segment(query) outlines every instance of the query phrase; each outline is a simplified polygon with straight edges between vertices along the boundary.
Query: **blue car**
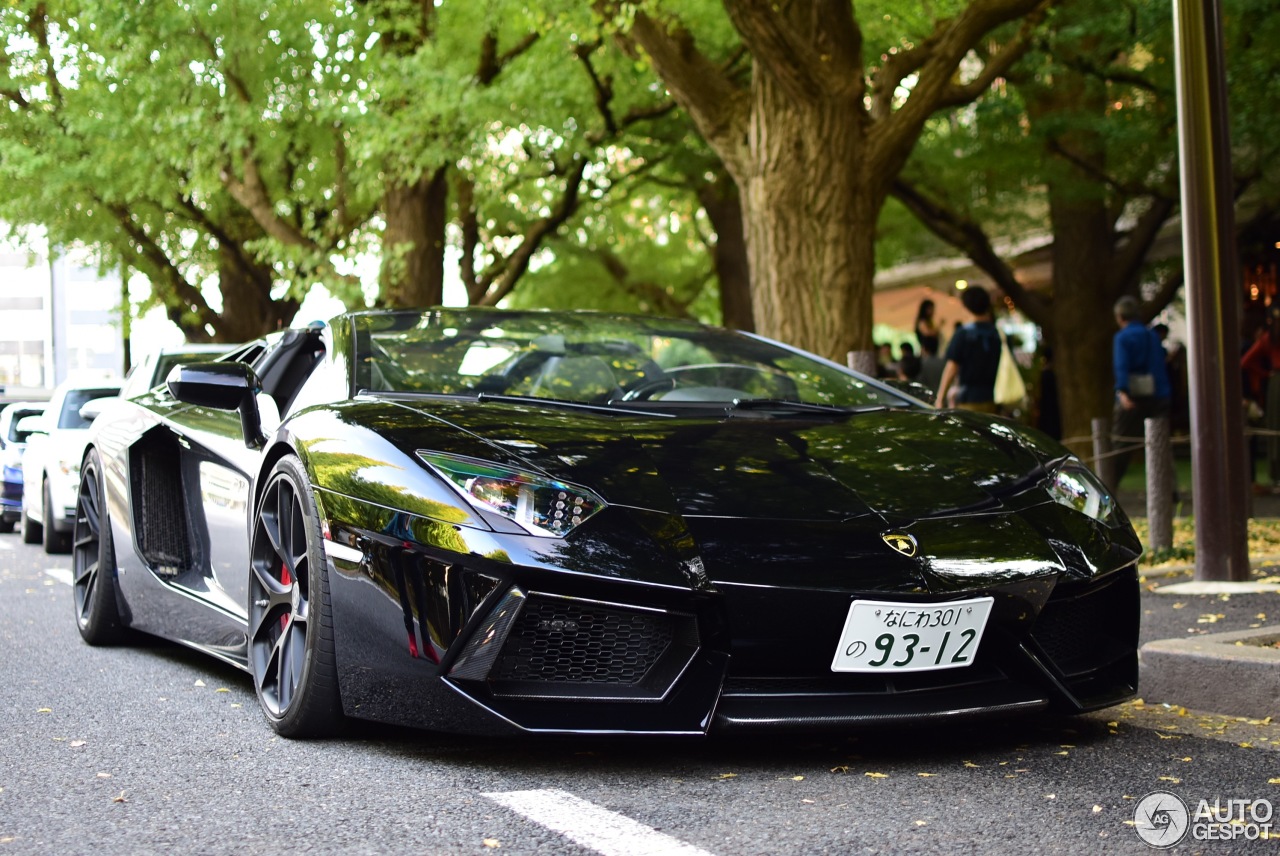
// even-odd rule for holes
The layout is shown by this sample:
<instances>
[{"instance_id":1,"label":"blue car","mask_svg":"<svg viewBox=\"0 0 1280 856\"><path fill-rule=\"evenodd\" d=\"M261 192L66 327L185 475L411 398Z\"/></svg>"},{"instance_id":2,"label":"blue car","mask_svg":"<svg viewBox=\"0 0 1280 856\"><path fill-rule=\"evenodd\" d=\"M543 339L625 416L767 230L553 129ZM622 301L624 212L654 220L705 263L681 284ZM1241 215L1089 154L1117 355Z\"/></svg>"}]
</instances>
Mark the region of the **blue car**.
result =
<instances>
[{"instance_id":1,"label":"blue car","mask_svg":"<svg viewBox=\"0 0 1280 856\"><path fill-rule=\"evenodd\" d=\"M0 460L3 464L3 489L0 495L0 532L11 532L20 517L23 486L23 476L21 466L21 457L26 445L27 433L18 429L18 423L26 417L43 414L45 403L24 401L7 404L0 412Z\"/></svg>"}]
</instances>

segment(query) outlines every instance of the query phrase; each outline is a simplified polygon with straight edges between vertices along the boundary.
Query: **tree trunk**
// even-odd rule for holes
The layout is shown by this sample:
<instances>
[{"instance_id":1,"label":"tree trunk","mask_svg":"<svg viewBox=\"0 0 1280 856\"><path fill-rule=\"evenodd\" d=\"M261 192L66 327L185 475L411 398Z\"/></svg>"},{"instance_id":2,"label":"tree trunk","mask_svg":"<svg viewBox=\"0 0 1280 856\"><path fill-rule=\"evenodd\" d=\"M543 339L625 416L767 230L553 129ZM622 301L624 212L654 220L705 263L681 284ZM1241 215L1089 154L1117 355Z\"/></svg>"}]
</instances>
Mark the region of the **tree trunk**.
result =
<instances>
[{"instance_id":1,"label":"tree trunk","mask_svg":"<svg viewBox=\"0 0 1280 856\"><path fill-rule=\"evenodd\" d=\"M1110 417L1113 405L1112 339L1117 330L1112 311L1121 286L1115 282L1116 239L1106 191L1098 177L1106 174L1106 145L1094 130L1069 126L1067 130L1047 140L1046 156L1057 165L1047 184L1050 220L1053 233L1053 312L1051 334L1058 379L1064 439L1081 438L1068 444L1079 456L1092 456L1091 419L1103 416ZM1027 106L1033 121L1052 121L1072 113L1105 114L1105 92L1079 74L1065 71L1055 77L1053 88L1040 90Z\"/></svg>"},{"instance_id":2,"label":"tree trunk","mask_svg":"<svg viewBox=\"0 0 1280 856\"><path fill-rule=\"evenodd\" d=\"M214 322L212 334L204 336L203 340L221 343L237 343L249 341L290 324L299 307L298 301L293 299L274 300L271 296L274 277L272 268L268 265L247 261L240 249L222 247L219 251L219 289L222 299L222 312ZM192 336L193 331L185 331L189 341L201 341L201 337Z\"/></svg>"},{"instance_id":3,"label":"tree trunk","mask_svg":"<svg viewBox=\"0 0 1280 856\"><path fill-rule=\"evenodd\" d=\"M384 233L382 267L380 273L380 302L390 308L419 308L440 305L443 301L444 258L448 194L447 167L442 166L409 185L396 185L385 192L383 209L386 224Z\"/></svg>"},{"instance_id":4,"label":"tree trunk","mask_svg":"<svg viewBox=\"0 0 1280 856\"><path fill-rule=\"evenodd\" d=\"M698 193L699 199L716 233L713 261L718 280L722 323L726 327L751 332L756 330L752 311L750 277L743 217L743 209L737 187L726 176L724 181L701 185Z\"/></svg>"},{"instance_id":5,"label":"tree trunk","mask_svg":"<svg viewBox=\"0 0 1280 856\"><path fill-rule=\"evenodd\" d=\"M748 140L750 156L742 189L754 317L758 332L843 363L848 350L869 350L872 346L871 298L874 275L874 226L885 196L860 174L860 157L864 144L860 106L844 99L817 95L811 99L797 100L767 74L757 68L753 81L753 99Z\"/></svg>"}]
</instances>

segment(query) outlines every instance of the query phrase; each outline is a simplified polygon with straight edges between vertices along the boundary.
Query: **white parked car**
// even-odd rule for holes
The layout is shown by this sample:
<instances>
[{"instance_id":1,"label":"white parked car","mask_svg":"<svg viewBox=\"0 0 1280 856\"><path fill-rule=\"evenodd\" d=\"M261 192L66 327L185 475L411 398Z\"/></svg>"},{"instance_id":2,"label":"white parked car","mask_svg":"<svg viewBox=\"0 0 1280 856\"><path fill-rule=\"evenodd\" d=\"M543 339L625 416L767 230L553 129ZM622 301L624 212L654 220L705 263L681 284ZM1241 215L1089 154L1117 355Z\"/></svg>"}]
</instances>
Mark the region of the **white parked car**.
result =
<instances>
[{"instance_id":1,"label":"white parked car","mask_svg":"<svg viewBox=\"0 0 1280 856\"><path fill-rule=\"evenodd\" d=\"M120 393L120 398L130 398L144 393L164 383L172 367L179 364L215 360L232 349L232 345L214 344L186 344L172 347L160 348L145 355L143 359L130 368Z\"/></svg>"},{"instance_id":2,"label":"white parked car","mask_svg":"<svg viewBox=\"0 0 1280 856\"><path fill-rule=\"evenodd\" d=\"M44 414L23 419L18 427L31 431L22 461L23 486L21 514L21 527L24 543L33 544L42 541L47 553L69 552L79 483L79 473L90 421L81 415L81 408L91 400L118 396L121 387L119 381L68 381L56 387Z\"/></svg>"}]
</instances>

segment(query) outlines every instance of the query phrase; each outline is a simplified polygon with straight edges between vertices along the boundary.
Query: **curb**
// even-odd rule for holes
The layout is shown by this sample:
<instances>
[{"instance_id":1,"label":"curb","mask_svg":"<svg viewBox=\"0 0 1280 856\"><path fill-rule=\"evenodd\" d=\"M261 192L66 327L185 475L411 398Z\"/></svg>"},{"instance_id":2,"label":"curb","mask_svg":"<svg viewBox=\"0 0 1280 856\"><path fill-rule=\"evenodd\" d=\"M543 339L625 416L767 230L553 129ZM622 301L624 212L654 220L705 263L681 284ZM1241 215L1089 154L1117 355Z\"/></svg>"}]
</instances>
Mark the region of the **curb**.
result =
<instances>
[{"instance_id":1,"label":"curb","mask_svg":"<svg viewBox=\"0 0 1280 856\"><path fill-rule=\"evenodd\" d=\"M1156 640L1143 645L1139 652L1139 683L1144 700L1150 703L1165 703L1222 714L1260 718L1275 715L1280 708L1280 648L1266 647L1280 641L1280 624L1258 629L1206 635L1188 639Z\"/></svg>"}]
</instances>

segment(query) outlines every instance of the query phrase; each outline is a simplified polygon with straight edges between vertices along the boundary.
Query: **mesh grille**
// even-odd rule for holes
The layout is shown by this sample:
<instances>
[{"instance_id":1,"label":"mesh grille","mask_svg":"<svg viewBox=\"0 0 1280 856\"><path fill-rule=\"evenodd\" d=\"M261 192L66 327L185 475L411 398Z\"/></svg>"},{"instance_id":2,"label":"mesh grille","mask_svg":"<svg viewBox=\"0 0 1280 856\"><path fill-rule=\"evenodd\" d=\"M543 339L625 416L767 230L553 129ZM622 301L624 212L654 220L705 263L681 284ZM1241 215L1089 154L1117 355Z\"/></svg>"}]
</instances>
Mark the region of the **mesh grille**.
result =
<instances>
[{"instance_id":1,"label":"mesh grille","mask_svg":"<svg viewBox=\"0 0 1280 856\"><path fill-rule=\"evenodd\" d=\"M185 508L176 450L168 453L156 441L138 445L131 460L134 480L135 499L140 509L137 519L142 523L139 533L139 540L143 555L157 573L166 574L176 573L190 564L185 521Z\"/></svg>"},{"instance_id":2,"label":"mesh grille","mask_svg":"<svg viewBox=\"0 0 1280 856\"><path fill-rule=\"evenodd\" d=\"M1130 651L1136 644L1136 591L1121 583L1110 583L1075 597L1052 600L1043 608L1032 630L1032 635L1043 651L1064 674L1073 675L1106 665Z\"/></svg>"},{"instance_id":3,"label":"mesh grille","mask_svg":"<svg viewBox=\"0 0 1280 856\"><path fill-rule=\"evenodd\" d=\"M530 598L505 644L491 677L504 681L525 681L627 685L638 685L671 645L674 635L673 620L669 615L603 607L595 604L535 598Z\"/></svg>"}]
</instances>

